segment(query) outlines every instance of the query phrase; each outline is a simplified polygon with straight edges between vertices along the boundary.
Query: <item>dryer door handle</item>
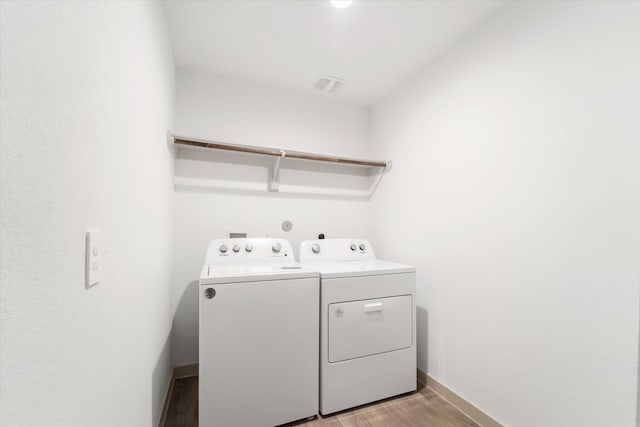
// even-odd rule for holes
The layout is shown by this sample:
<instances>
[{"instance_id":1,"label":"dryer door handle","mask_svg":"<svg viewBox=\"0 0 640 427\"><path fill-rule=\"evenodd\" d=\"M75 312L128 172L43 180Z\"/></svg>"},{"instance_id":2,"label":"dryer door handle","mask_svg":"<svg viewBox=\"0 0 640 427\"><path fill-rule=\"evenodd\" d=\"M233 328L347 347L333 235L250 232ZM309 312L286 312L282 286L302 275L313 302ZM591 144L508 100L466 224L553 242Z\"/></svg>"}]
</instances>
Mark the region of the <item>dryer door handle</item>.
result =
<instances>
[{"instance_id":1,"label":"dryer door handle","mask_svg":"<svg viewBox=\"0 0 640 427\"><path fill-rule=\"evenodd\" d=\"M377 303L373 303L365 304L364 307L364 311L365 313L369 312L373 312L382 311L383 309L383 305L382 301Z\"/></svg>"}]
</instances>

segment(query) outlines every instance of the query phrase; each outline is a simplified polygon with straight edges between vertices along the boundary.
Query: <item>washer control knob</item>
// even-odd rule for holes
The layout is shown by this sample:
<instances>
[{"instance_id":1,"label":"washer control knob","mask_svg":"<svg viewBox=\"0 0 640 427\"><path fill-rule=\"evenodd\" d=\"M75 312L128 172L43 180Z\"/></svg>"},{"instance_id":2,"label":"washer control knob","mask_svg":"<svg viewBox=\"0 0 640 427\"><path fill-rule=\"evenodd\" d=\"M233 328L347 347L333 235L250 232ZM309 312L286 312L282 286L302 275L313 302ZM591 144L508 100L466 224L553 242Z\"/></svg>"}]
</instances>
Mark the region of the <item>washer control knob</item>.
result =
<instances>
[{"instance_id":1,"label":"washer control knob","mask_svg":"<svg viewBox=\"0 0 640 427\"><path fill-rule=\"evenodd\" d=\"M275 253L279 253L281 249L281 244L276 242L272 246L272 251Z\"/></svg>"},{"instance_id":2,"label":"washer control knob","mask_svg":"<svg viewBox=\"0 0 640 427\"><path fill-rule=\"evenodd\" d=\"M222 253L226 253L228 250L228 249L227 245L224 244L219 247L219 251Z\"/></svg>"},{"instance_id":3,"label":"washer control knob","mask_svg":"<svg viewBox=\"0 0 640 427\"><path fill-rule=\"evenodd\" d=\"M363 243L362 242L359 246L359 249L362 251L364 251L366 248L365 244Z\"/></svg>"},{"instance_id":4,"label":"washer control knob","mask_svg":"<svg viewBox=\"0 0 640 427\"><path fill-rule=\"evenodd\" d=\"M312 247L312 252L316 254L320 253L321 250L321 246L318 244L313 244Z\"/></svg>"},{"instance_id":5,"label":"washer control knob","mask_svg":"<svg viewBox=\"0 0 640 427\"><path fill-rule=\"evenodd\" d=\"M353 243L350 245L350 249L353 251L356 251L357 247L357 245Z\"/></svg>"},{"instance_id":6,"label":"washer control knob","mask_svg":"<svg viewBox=\"0 0 640 427\"><path fill-rule=\"evenodd\" d=\"M246 253L247 252L251 252L253 249L253 245L251 244L247 244L245 248Z\"/></svg>"},{"instance_id":7,"label":"washer control knob","mask_svg":"<svg viewBox=\"0 0 640 427\"><path fill-rule=\"evenodd\" d=\"M238 253L240 251L241 247L241 245L237 244L236 243L233 247L233 252Z\"/></svg>"}]
</instances>

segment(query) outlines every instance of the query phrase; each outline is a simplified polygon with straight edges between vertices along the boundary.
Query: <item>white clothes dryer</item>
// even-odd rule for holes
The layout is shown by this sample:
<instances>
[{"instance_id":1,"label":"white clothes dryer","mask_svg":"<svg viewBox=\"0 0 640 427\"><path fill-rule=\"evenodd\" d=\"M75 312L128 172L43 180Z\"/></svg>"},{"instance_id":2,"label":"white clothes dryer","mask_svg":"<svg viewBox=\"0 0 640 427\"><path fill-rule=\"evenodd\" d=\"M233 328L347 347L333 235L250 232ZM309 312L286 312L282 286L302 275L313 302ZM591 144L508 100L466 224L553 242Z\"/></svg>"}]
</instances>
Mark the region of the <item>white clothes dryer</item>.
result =
<instances>
[{"instance_id":1,"label":"white clothes dryer","mask_svg":"<svg viewBox=\"0 0 640 427\"><path fill-rule=\"evenodd\" d=\"M377 260L369 242L362 239L324 239L306 241L301 244L300 253L301 265L320 272L320 413L328 414L417 389L416 349L415 267Z\"/></svg>"},{"instance_id":2,"label":"white clothes dryer","mask_svg":"<svg viewBox=\"0 0 640 427\"><path fill-rule=\"evenodd\" d=\"M234 427L273 426L316 415L318 411L318 328L319 286L318 273L302 267L296 263L290 243L283 239L257 238L212 240L209 245L205 263L201 273L199 291L199 426Z\"/></svg>"}]
</instances>

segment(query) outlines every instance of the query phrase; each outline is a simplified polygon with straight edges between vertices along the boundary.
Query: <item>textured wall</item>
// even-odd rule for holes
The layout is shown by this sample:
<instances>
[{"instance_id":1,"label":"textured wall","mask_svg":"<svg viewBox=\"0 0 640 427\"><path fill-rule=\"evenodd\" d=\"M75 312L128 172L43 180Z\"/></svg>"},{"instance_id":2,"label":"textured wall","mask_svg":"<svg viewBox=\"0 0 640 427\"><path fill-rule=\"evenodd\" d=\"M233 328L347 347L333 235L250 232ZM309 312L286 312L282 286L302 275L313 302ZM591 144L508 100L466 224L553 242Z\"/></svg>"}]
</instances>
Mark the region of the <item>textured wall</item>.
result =
<instances>
[{"instance_id":1,"label":"textured wall","mask_svg":"<svg viewBox=\"0 0 640 427\"><path fill-rule=\"evenodd\" d=\"M173 102L173 66L160 4L152 2L2 2L1 7L0 41L1 67L1 128L0 179L1 265L0 424L8 426L149 426L157 420L170 372L170 327L169 278L172 187L166 132L171 123ZM98 287L84 289L84 256L85 230L90 227L101 228L104 238L104 280Z\"/></svg>"},{"instance_id":2,"label":"textured wall","mask_svg":"<svg viewBox=\"0 0 640 427\"><path fill-rule=\"evenodd\" d=\"M539 427L632 426L635 422L638 345L638 288L640 249L640 144L640 2L516 2L372 110L372 139L377 156L394 159L394 171L383 181L372 203L372 226L379 256L418 265L419 367L506 425Z\"/></svg>"},{"instance_id":3,"label":"textured wall","mask_svg":"<svg viewBox=\"0 0 640 427\"><path fill-rule=\"evenodd\" d=\"M174 213L174 272L172 284L172 293L174 312L173 347L175 365L192 363L197 360L197 284L209 241L215 238L222 238L230 231L248 232L251 237L261 237L268 230L272 236L290 239L296 252L301 240L315 238L316 232L323 231L329 237L369 237L369 201L318 197L304 197L265 192L251 194L233 191L191 191L178 188L175 193ZM363 158L367 158L368 114L366 110L299 95L240 80L220 78L189 70L179 69L177 75L176 102L176 130L178 134L240 144L259 145ZM239 181L248 179L247 170L237 165L206 162L191 162L176 165L180 170L200 168L208 170L224 170L227 179ZM291 232L286 233L281 230L281 222L286 219L291 220L295 226ZM266 169L260 179L266 184ZM326 180L339 175L330 176L322 175Z\"/></svg>"}]
</instances>

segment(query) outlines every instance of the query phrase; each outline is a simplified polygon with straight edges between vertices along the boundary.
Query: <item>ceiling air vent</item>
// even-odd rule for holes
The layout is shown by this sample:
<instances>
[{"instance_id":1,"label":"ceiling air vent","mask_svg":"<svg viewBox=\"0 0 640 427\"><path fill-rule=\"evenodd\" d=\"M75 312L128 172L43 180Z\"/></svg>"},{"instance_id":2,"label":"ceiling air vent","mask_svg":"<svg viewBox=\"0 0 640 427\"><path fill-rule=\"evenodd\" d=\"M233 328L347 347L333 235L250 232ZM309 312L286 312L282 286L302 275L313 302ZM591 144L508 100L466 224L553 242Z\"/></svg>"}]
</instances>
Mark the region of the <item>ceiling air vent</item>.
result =
<instances>
[{"instance_id":1,"label":"ceiling air vent","mask_svg":"<svg viewBox=\"0 0 640 427\"><path fill-rule=\"evenodd\" d=\"M340 78L328 76L322 76L317 81L314 86L317 89L326 93L334 93L338 91L346 82Z\"/></svg>"}]
</instances>

